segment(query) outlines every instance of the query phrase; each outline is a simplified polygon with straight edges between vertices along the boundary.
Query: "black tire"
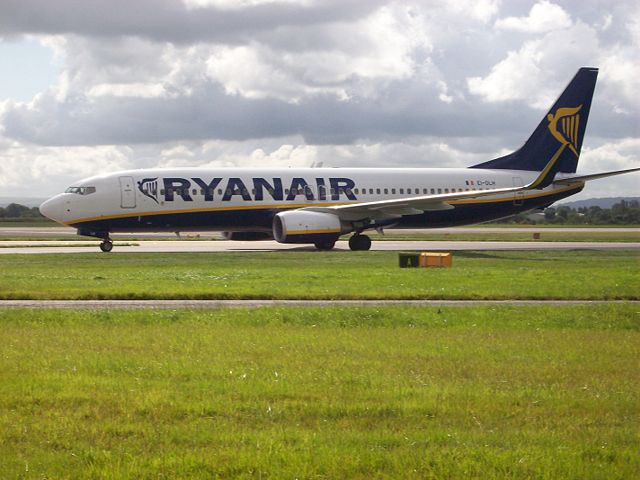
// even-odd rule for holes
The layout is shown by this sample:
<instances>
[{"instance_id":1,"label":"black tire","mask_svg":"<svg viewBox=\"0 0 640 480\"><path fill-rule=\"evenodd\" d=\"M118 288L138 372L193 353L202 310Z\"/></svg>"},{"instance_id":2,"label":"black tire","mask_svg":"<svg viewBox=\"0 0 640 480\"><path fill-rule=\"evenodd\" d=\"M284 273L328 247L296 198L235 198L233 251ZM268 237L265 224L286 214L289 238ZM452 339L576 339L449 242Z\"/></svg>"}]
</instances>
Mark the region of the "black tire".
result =
<instances>
[{"instance_id":1,"label":"black tire","mask_svg":"<svg viewBox=\"0 0 640 480\"><path fill-rule=\"evenodd\" d=\"M371 239L366 235L357 234L352 236L349 240L349 246L351 250L356 251L365 251L371 249Z\"/></svg>"},{"instance_id":2,"label":"black tire","mask_svg":"<svg viewBox=\"0 0 640 480\"><path fill-rule=\"evenodd\" d=\"M106 240L102 242L101 241L100 248L102 252L110 252L113 248L113 243L110 241L106 241Z\"/></svg>"},{"instance_id":3,"label":"black tire","mask_svg":"<svg viewBox=\"0 0 640 480\"><path fill-rule=\"evenodd\" d=\"M317 242L314 244L317 249L323 251L327 251L333 249L335 245L335 241L331 242Z\"/></svg>"}]
</instances>

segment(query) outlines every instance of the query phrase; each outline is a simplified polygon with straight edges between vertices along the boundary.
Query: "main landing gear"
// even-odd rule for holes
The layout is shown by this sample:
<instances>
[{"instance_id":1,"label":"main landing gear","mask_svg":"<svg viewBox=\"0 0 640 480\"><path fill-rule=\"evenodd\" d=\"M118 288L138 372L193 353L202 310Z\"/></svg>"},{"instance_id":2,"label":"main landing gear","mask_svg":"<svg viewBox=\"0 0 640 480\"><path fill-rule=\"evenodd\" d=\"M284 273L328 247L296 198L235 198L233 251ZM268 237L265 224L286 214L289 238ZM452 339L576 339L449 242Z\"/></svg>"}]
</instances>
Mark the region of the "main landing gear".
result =
<instances>
[{"instance_id":1,"label":"main landing gear","mask_svg":"<svg viewBox=\"0 0 640 480\"><path fill-rule=\"evenodd\" d=\"M325 242L317 242L314 244L317 249L323 251L327 251L333 249L335 245L335 241L327 241Z\"/></svg>"},{"instance_id":2,"label":"main landing gear","mask_svg":"<svg viewBox=\"0 0 640 480\"><path fill-rule=\"evenodd\" d=\"M349 246L352 251L365 251L370 249L372 243L370 237L362 234L356 233L349 239Z\"/></svg>"},{"instance_id":3,"label":"main landing gear","mask_svg":"<svg viewBox=\"0 0 640 480\"><path fill-rule=\"evenodd\" d=\"M113 242L108 238L102 241L99 246L102 252L110 252L113 248Z\"/></svg>"}]
</instances>

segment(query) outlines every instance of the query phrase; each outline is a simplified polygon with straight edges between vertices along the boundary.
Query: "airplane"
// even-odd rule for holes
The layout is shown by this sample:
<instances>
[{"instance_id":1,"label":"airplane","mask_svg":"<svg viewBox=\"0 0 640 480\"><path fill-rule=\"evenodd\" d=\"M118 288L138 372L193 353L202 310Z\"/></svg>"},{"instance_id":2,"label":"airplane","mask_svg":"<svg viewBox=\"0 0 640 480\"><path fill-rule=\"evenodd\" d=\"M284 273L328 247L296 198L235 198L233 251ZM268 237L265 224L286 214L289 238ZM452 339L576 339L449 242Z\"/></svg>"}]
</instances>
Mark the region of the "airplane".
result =
<instances>
[{"instance_id":1,"label":"airplane","mask_svg":"<svg viewBox=\"0 0 640 480\"><path fill-rule=\"evenodd\" d=\"M390 228L432 228L473 224L504 218L523 212L545 208L559 200L580 192L588 181L640 170L636 168L577 176L576 171L599 69L585 67L580 69L522 147L513 153L466 168L289 168L285 169L247 168L159 168L122 171L84 179L40 205L41 214L61 224L77 228L77 234L101 239L100 249L107 253L114 247L110 235L115 232L184 231L222 231L228 240L257 240L274 239L280 243L313 244L318 250L331 250L341 235L350 234L349 248L356 251L371 249L371 238L362 232Z\"/></svg>"}]
</instances>

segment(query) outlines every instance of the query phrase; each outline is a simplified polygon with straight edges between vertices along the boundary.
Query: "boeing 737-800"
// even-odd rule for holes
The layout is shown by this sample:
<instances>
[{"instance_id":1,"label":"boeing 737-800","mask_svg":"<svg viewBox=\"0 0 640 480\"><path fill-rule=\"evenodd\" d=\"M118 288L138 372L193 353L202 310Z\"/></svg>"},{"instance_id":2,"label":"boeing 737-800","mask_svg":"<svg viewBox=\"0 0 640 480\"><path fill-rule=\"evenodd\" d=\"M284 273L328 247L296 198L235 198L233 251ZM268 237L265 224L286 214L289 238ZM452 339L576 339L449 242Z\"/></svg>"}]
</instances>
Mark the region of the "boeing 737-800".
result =
<instances>
[{"instance_id":1,"label":"boeing 737-800","mask_svg":"<svg viewBox=\"0 0 640 480\"><path fill-rule=\"evenodd\" d=\"M101 250L110 251L113 245L109 235L114 232L178 231L200 230L223 231L229 240L273 239L283 243L310 243L321 249L331 249L341 235L353 233L348 243L352 250L369 250L372 240L362 232L370 229L397 228L428 228L473 224L507 217L522 212L546 207L583 189L586 181L640 170L639 168L588 175L575 175L598 71L594 68L581 68L523 146L514 153L467 168L400 168L215 169L193 168L153 169L123 171L84 179L43 203L39 208L43 215L60 223L77 228L78 234L102 239Z\"/></svg>"}]
</instances>

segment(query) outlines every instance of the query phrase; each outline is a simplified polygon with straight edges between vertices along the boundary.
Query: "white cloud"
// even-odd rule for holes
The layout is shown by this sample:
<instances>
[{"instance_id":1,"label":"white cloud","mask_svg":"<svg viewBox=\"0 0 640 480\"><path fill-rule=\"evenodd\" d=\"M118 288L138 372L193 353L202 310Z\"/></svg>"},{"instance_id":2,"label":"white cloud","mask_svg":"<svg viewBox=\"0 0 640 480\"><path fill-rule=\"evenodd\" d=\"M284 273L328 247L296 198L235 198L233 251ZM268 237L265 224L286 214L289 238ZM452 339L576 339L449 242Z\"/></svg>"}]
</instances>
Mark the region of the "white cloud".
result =
<instances>
[{"instance_id":1,"label":"white cloud","mask_svg":"<svg viewBox=\"0 0 640 480\"><path fill-rule=\"evenodd\" d=\"M598 56L600 50L596 30L581 22L577 22L571 28L550 32L537 39L525 41L519 50L508 52L507 56L492 67L490 73L484 77L472 77L467 79L467 85L470 92L489 102L498 102L516 100L522 100L532 107L539 109L547 109L577 69L582 66L591 66L591 62Z\"/></svg>"},{"instance_id":2,"label":"white cloud","mask_svg":"<svg viewBox=\"0 0 640 480\"><path fill-rule=\"evenodd\" d=\"M372 82L408 78L414 73L416 66L411 54L418 48L431 49L430 41L424 27L423 18L397 5L383 7L367 17L352 23L333 24L329 26L294 28L287 29L287 34L295 37L300 44L308 47L300 49L285 48L279 44L279 34L273 43L253 42L245 45L221 47L214 49L207 61L207 73L211 79L221 82L229 93L242 95L251 98L276 98L290 102L298 102L305 96L328 93L343 99L374 90L367 86ZM334 39L343 39L343 43L336 44ZM314 41L323 40L324 46Z\"/></svg>"},{"instance_id":3,"label":"white cloud","mask_svg":"<svg viewBox=\"0 0 640 480\"><path fill-rule=\"evenodd\" d=\"M186 7L190 9L198 9L212 7L216 7L224 9L240 9L253 6L274 4L277 3L284 3L308 6L313 4L313 0L183 0Z\"/></svg>"},{"instance_id":4,"label":"white cloud","mask_svg":"<svg viewBox=\"0 0 640 480\"><path fill-rule=\"evenodd\" d=\"M48 2L20 0L13 11L0 1L0 35L32 34L55 51L60 73L57 83L25 104L11 100L0 103L0 181L5 189L30 189L54 194L76 178L119 168L163 166L306 166L319 161L328 166L466 166L485 161L522 142L540 115L532 108L547 108L579 66L601 66L587 144L598 134L601 146L583 149L589 171L633 166L640 110L640 73L636 55L640 48L640 9L628 0L605 5L589 0L571 3L543 1L520 4L495 0L370 0L298 0L154 0L73 8ZM598 181L586 189L597 192Z\"/></svg>"},{"instance_id":5,"label":"white cloud","mask_svg":"<svg viewBox=\"0 0 640 480\"><path fill-rule=\"evenodd\" d=\"M458 16L465 17L481 23L488 23L499 11L501 0L450 0L444 3L444 7L450 12ZM429 7L433 7L436 5L432 5Z\"/></svg>"},{"instance_id":6,"label":"white cloud","mask_svg":"<svg viewBox=\"0 0 640 480\"><path fill-rule=\"evenodd\" d=\"M64 189L67 184L74 180L107 172L133 168L134 164L130 148L121 146L71 147L40 147L13 142L0 149L0 185L4 192L12 192L34 197L42 197L58 193Z\"/></svg>"},{"instance_id":7,"label":"white cloud","mask_svg":"<svg viewBox=\"0 0 640 480\"><path fill-rule=\"evenodd\" d=\"M96 85L90 88L87 93L90 97L108 96L125 97L151 98L164 96L167 93L162 84L150 84L139 82L132 83L104 83Z\"/></svg>"},{"instance_id":8,"label":"white cloud","mask_svg":"<svg viewBox=\"0 0 640 480\"><path fill-rule=\"evenodd\" d=\"M618 170L628 168L632 168L640 166L640 159L638 153L640 150L640 138L625 138L620 140L611 142L607 142L596 147L591 147L585 146L581 154L579 168L580 171L603 171ZM636 182L640 177L636 176ZM640 188L637 192L640 193Z\"/></svg>"},{"instance_id":9,"label":"white cloud","mask_svg":"<svg viewBox=\"0 0 640 480\"><path fill-rule=\"evenodd\" d=\"M545 0L543 0L533 5L527 17L508 17L499 19L494 23L497 29L518 31L528 33L543 33L560 29L568 28L573 24L570 15L560 6Z\"/></svg>"}]
</instances>

